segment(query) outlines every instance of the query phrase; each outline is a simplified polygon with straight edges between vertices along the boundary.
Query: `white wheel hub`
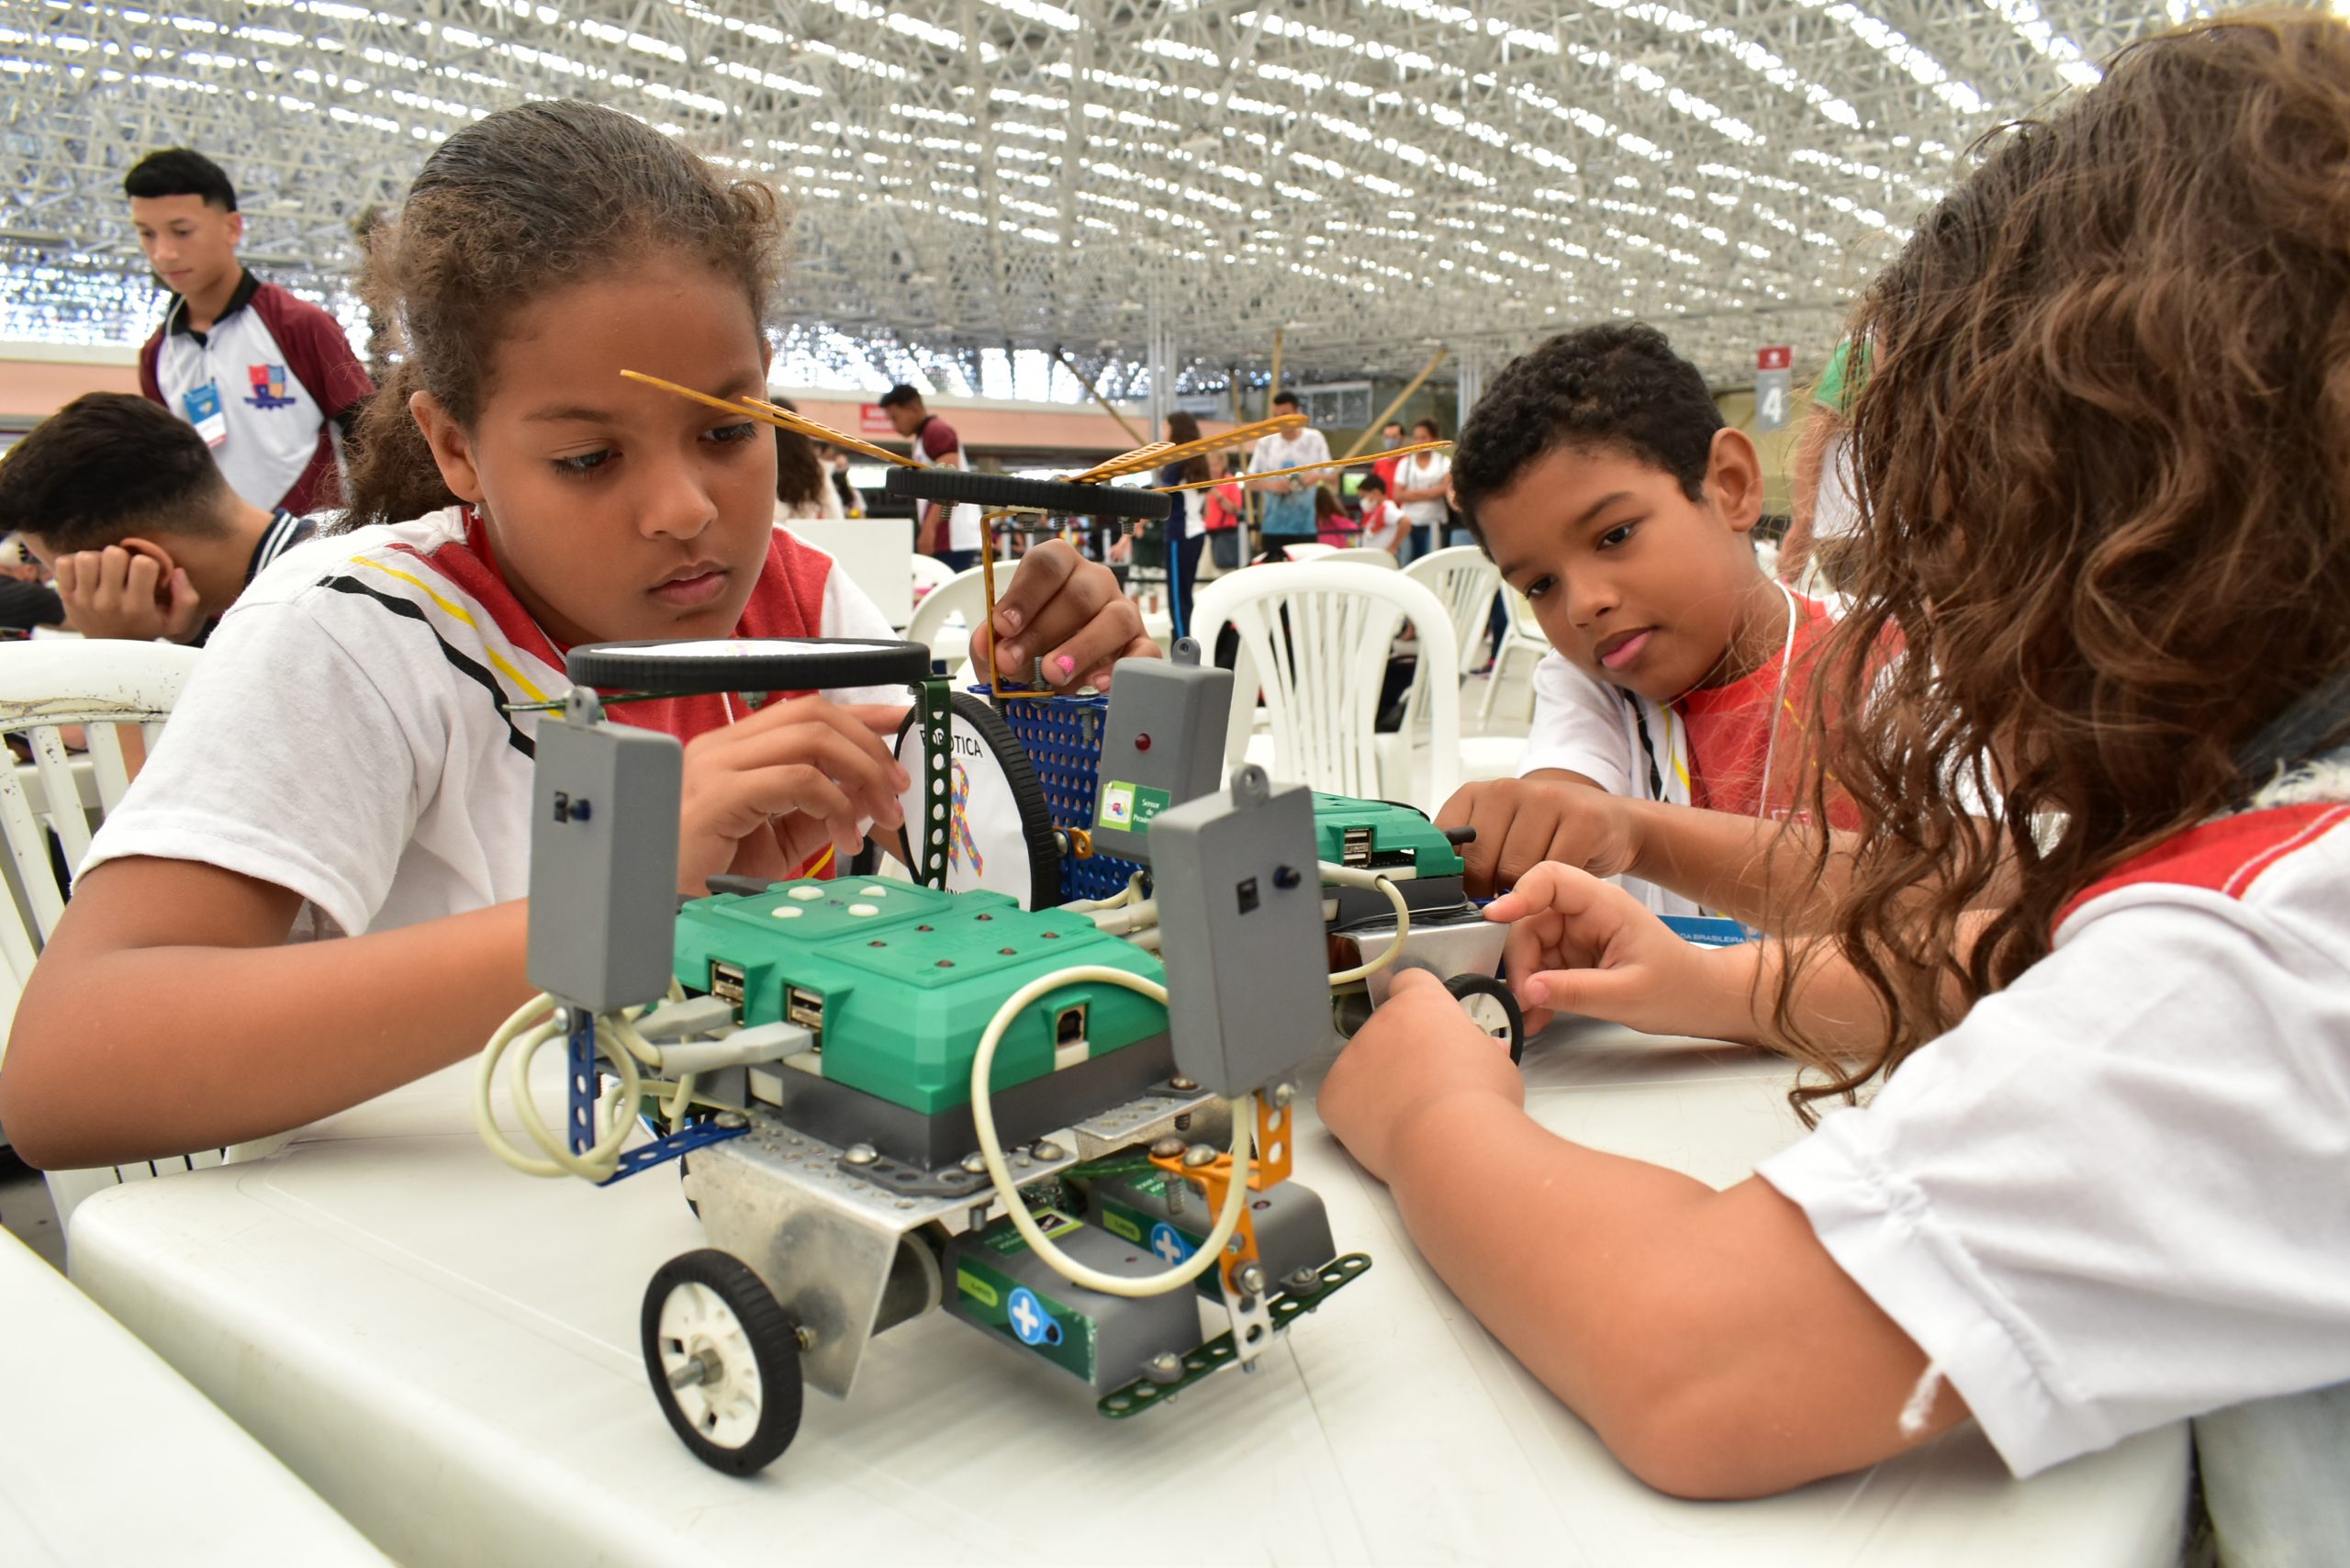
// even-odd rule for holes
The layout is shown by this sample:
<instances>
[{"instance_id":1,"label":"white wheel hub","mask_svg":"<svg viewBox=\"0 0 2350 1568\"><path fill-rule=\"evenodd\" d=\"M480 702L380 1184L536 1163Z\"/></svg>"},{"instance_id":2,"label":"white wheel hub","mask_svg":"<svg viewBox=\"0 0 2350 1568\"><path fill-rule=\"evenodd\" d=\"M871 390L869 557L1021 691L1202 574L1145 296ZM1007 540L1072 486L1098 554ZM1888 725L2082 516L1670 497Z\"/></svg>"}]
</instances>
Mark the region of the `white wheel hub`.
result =
<instances>
[{"instance_id":1,"label":"white wheel hub","mask_svg":"<svg viewBox=\"0 0 2350 1568\"><path fill-rule=\"evenodd\" d=\"M659 1355L675 1399L696 1430L714 1446L734 1450L747 1445L756 1429L763 1405L763 1385L755 1356L740 1319L716 1290L689 1280L673 1286L662 1305L658 1326Z\"/></svg>"},{"instance_id":2,"label":"white wheel hub","mask_svg":"<svg viewBox=\"0 0 2350 1568\"><path fill-rule=\"evenodd\" d=\"M1464 1012L1480 1029L1496 1039L1506 1039L1511 1029L1505 1005L1497 997L1480 992L1472 992L1460 1000Z\"/></svg>"}]
</instances>

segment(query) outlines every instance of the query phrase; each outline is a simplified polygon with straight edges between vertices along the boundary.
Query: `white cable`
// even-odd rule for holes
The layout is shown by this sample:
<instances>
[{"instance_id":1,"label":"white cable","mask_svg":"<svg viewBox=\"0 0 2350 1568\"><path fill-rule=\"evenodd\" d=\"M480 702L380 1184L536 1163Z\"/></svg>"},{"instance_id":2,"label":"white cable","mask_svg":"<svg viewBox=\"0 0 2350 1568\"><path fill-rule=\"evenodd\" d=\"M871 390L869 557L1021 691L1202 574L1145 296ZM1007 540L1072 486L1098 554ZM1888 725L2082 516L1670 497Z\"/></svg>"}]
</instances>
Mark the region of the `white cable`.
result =
<instances>
[{"instance_id":1,"label":"white cable","mask_svg":"<svg viewBox=\"0 0 2350 1568\"><path fill-rule=\"evenodd\" d=\"M1396 912L1397 929L1388 946L1376 958L1355 968L1330 974L1329 984L1335 988L1367 979L1393 964L1401 955L1411 926L1410 910L1406 899L1390 878L1366 870L1323 861L1318 868L1323 881L1360 888L1374 888L1385 893Z\"/></svg>"},{"instance_id":2,"label":"white cable","mask_svg":"<svg viewBox=\"0 0 2350 1568\"><path fill-rule=\"evenodd\" d=\"M1088 965L1046 974L1021 988L1000 1006L980 1037L972 1065L971 1106L982 1159L999 1197L1022 1237L1046 1264L1075 1284L1103 1294L1127 1297L1152 1296L1185 1287L1217 1262L1238 1226L1248 1200L1247 1174L1255 1108L1253 1096L1244 1094L1233 1105L1232 1182L1213 1229L1191 1259L1164 1271L1137 1278L1108 1274L1081 1264L1057 1247L1029 1214L1003 1157L992 1113L989 1081L995 1054L1004 1032L1022 1010L1050 991L1087 980L1120 985L1166 1005L1169 996L1163 985L1108 966Z\"/></svg>"},{"instance_id":3,"label":"white cable","mask_svg":"<svg viewBox=\"0 0 2350 1568\"><path fill-rule=\"evenodd\" d=\"M1158 924L1158 907L1154 900L1147 900L1113 909L1106 908L1085 912L1088 919L1100 930L1108 935L1126 935Z\"/></svg>"},{"instance_id":4,"label":"white cable","mask_svg":"<svg viewBox=\"0 0 2350 1568\"><path fill-rule=\"evenodd\" d=\"M566 1037L557 1023L555 1000L543 992L508 1017L485 1046L475 1082L474 1110L477 1131L492 1153L509 1167L529 1175L550 1178L573 1175L601 1182L617 1170L621 1149L635 1126L632 1113L643 1083L638 1063L658 1069L662 1054L634 1029L632 1011L600 1014L594 1022L599 1054L610 1062L621 1081L599 1097L596 1117L603 1129L593 1147L575 1156L538 1114L530 1093L529 1070L538 1049L550 1040ZM490 1097L497 1070L509 1050L517 1047L511 1088L517 1119L547 1158L536 1158L512 1144L497 1125ZM683 1110L689 1084L670 1101L674 1110Z\"/></svg>"}]
</instances>

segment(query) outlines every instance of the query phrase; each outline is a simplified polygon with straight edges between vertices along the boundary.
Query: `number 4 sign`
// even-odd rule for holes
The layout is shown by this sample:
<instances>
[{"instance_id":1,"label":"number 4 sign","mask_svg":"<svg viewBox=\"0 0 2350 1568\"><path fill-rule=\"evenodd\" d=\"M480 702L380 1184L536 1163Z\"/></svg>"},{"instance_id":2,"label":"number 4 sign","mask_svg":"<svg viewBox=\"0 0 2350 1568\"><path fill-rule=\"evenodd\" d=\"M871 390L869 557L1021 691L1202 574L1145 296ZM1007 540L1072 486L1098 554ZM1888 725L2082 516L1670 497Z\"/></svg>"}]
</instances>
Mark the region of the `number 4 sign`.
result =
<instances>
[{"instance_id":1,"label":"number 4 sign","mask_svg":"<svg viewBox=\"0 0 2350 1568\"><path fill-rule=\"evenodd\" d=\"M1791 389L1792 347L1785 344L1758 348L1755 384L1755 427L1758 432L1771 432L1785 429L1788 421Z\"/></svg>"}]
</instances>

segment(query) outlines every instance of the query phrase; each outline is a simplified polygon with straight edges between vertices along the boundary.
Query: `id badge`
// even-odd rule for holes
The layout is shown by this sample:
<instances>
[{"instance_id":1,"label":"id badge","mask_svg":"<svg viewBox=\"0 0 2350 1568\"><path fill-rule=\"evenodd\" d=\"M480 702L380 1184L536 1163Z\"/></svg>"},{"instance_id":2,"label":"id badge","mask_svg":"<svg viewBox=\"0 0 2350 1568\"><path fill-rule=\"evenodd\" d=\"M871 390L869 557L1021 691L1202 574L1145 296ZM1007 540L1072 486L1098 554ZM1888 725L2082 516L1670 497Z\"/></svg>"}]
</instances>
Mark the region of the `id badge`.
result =
<instances>
[{"instance_id":1,"label":"id badge","mask_svg":"<svg viewBox=\"0 0 2350 1568\"><path fill-rule=\"evenodd\" d=\"M229 432L223 407L216 384L208 382L184 394L183 400L185 417L209 447L217 447L225 442Z\"/></svg>"},{"instance_id":2,"label":"id badge","mask_svg":"<svg viewBox=\"0 0 2350 1568\"><path fill-rule=\"evenodd\" d=\"M1720 917L1664 915L1660 917L1666 927L1694 945L1710 947L1735 946L1757 939L1759 934L1736 920Z\"/></svg>"}]
</instances>

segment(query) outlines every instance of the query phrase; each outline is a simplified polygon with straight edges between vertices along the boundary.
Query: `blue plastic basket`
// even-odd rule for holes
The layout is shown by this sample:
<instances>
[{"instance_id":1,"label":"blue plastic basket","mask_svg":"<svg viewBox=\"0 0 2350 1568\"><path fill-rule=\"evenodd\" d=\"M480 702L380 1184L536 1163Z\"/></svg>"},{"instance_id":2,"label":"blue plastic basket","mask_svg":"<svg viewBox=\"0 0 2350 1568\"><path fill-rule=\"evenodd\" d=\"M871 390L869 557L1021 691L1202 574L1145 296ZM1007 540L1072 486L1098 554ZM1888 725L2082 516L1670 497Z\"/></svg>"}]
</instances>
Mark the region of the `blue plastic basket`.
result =
<instances>
[{"instance_id":1,"label":"blue plastic basket","mask_svg":"<svg viewBox=\"0 0 2350 1568\"><path fill-rule=\"evenodd\" d=\"M1008 698L998 700L998 710L1022 745L1046 796L1055 828L1091 830L1097 796L1099 762L1109 702L1105 696ZM1083 858L1069 857L1063 860L1063 899L1103 899L1120 892L1139 866L1131 860L1098 856ZM984 695L984 686L972 689Z\"/></svg>"}]
</instances>

